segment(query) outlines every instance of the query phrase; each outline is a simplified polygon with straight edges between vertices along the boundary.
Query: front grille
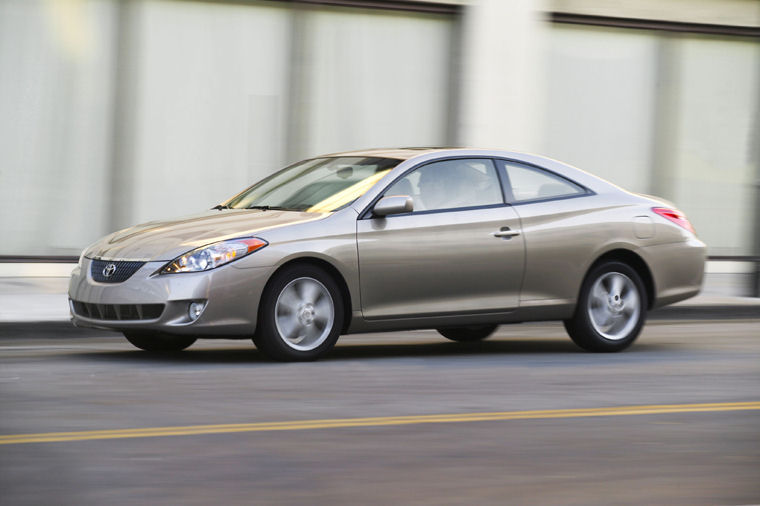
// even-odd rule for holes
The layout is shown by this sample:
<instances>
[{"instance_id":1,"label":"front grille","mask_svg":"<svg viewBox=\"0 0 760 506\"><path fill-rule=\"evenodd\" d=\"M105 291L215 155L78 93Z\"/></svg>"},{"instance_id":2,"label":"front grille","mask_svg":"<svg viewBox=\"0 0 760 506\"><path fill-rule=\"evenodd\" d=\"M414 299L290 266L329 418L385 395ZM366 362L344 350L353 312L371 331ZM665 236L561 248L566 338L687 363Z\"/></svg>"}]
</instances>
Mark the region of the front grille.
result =
<instances>
[{"instance_id":1,"label":"front grille","mask_svg":"<svg viewBox=\"0 0 760 506\"><path fill-rule=\"evenodd\" d=\"M93 259L91 265L91 274L93 279L98 282L109 283L119 283L125 281L130 277L145 264L145 262L127 261L117 261L99 260Z\"/></svg>"},{"instance_id":2,"label":"front grille","mask_svg":"<svg viewBox=\"0 0 760 506\"><path fill-rule=\"evenodd\" d=\"M72 305L74 313L79 316L100 320L128 321L133 320L152 320L160 317L164 309L164 304L102 304L88 303L72 300Z\"/></svg>"}]
</instances>

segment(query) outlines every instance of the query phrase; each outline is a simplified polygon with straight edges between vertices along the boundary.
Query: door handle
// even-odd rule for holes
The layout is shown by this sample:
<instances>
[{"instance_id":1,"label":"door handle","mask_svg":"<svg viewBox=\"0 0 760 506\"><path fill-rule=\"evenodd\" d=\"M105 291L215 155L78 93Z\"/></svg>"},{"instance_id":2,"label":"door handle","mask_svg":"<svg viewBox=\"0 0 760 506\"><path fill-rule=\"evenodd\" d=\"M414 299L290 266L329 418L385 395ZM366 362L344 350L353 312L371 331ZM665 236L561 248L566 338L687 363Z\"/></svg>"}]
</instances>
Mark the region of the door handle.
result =
<instances>
[{"instance_id":1,"label":"door handle","mask_svg":"<svg viewBox=\"0 0 760 506\"><path fill-rule=\"evenodd\" d=\"M498 238L502 238L509 239L516 236L520 235L520 232L516 230L512 230L508 227L502 227L499 231L491 233L491 235Z\"/></svg>"}]
</instances>

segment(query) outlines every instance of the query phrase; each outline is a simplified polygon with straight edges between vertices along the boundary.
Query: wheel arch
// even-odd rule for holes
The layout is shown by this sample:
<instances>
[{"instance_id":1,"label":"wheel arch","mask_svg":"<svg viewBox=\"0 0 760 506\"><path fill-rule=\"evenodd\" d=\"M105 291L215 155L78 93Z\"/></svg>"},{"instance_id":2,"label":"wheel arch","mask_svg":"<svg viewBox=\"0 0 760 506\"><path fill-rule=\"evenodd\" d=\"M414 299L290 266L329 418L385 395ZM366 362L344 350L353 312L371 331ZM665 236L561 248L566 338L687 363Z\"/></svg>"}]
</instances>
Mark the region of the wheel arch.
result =
<instances>
[{"instance_id":1,"label":"wheel arch","mask_svg":"<svg viewBox=\"0 0 760 506\"><path fill-rule=\"evenodd\" d=\"M654 306L656 294L656 289L654 279L652 275L651 270L642 257L633 251L622 248L618 248L606 252L598 257L588 268L584 276L584 283L590 272L596 267L602 263L610 261L618 261L624 263L634 269L641 279L645 287L647 298L647 309L651 310Z\"/></svg>"},{"instance_id":2,"label":"wheel arch","mask_svg":"<svg viewBox=\"0 0 760 506\"><path fill-rule=\"evenodd\" d=\"M304 265L316 267L321 269L331 276L338 286L344 310L344 320L341 327L341 333L346 332L351 322L352 314L352 304L350 291L347 283L344 277L338 269L333 264L323 259L309 256L307 257L299 257L291 259L285 262L272 272L266 284L262 294L266 292L273 278L284 269L299 265ZM260 311L263 303L263 296L259 302L258 311Z\"/></svg>"}]
</instances>

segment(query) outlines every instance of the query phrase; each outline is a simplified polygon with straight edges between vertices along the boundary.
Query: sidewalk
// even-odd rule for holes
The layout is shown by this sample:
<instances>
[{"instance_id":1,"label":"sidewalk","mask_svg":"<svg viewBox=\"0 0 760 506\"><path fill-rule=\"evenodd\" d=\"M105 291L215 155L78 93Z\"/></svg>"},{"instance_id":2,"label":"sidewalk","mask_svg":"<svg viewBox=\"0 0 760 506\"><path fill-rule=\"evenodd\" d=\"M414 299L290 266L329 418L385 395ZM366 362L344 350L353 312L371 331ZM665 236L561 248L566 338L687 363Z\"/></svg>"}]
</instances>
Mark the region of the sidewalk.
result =
<instances>
[{"instance_id":1,"label":"sidewalk","mask_svg":"<svg viewBox=\"0 0 760 506\"><path fill-rule=\"evenodd\" d=\"M23 276L8 276L8 272L0 272L0 323L37 324L44 322L69 322L69 313L67 292L68 286L68 275L75 266L72 264L39 264L34 271L14 271ZM702 293L698 296L651 312L648 318L657 320L668 319L760 319L760 298L745 297L745 279L739 274L719 272L707 274Z\"/></svg>"},{"instance_id":2,"label":"sidewalk","mask_svg":"<svg viewBox=\"0 0 760 506\"><path fill-rule=\"evenodd\" d=\"M14 277L12 278L0 278L0 322L40 322L69 321L68 294L68 277Z\"/></svg>"}]
</instances>

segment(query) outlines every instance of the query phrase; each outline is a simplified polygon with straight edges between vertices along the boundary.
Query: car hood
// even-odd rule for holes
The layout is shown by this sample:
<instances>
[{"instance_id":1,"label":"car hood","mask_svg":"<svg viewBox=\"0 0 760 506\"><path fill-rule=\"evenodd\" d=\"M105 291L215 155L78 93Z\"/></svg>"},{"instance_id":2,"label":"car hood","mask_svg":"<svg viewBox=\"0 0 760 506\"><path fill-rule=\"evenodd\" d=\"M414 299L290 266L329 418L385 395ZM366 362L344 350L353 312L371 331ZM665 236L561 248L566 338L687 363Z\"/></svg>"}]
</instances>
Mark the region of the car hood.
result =
<instances>
[{"instance_id":1,"label":"car hood","mask_svg":"<svg viewBox=\"0 0 760 506\"><path fill-rule=\"evenodd\" d=\"M150 222L118 231L103 238L88 248L85 253L85 257L114 260L169 261L195 248L226 239L256 235L268 229L320 219L331 214L307 212L267 210L212 210L171 220Z\"/></svg>"}]
</instances>

